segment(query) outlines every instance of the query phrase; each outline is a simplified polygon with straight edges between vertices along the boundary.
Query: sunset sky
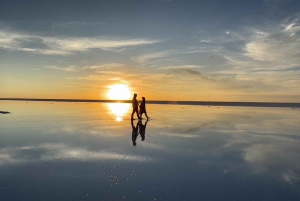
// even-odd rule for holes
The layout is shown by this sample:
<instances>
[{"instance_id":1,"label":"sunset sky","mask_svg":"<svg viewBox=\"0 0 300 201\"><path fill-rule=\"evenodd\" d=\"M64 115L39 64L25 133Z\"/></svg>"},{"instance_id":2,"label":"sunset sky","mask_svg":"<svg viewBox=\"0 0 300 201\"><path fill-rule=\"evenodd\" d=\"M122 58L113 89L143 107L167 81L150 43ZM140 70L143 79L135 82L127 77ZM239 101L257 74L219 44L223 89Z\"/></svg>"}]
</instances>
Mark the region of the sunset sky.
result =
<instances>
[{"instance_id":1,"label":"sunset sky","mask_svg":"<svg viewBox=\"0 0 300 201\"><path fill-rule=\"evenodd\" d=\"M231 101L300 102L300 0L294 0L106 0L75 1L71 0L0 0L0 97L23 98L109 99L108 94L110 87L116 84L122 84L129 87L131 93L137 93L139 100L143 95L149 100Z\"/></svg>"}]
</instances>

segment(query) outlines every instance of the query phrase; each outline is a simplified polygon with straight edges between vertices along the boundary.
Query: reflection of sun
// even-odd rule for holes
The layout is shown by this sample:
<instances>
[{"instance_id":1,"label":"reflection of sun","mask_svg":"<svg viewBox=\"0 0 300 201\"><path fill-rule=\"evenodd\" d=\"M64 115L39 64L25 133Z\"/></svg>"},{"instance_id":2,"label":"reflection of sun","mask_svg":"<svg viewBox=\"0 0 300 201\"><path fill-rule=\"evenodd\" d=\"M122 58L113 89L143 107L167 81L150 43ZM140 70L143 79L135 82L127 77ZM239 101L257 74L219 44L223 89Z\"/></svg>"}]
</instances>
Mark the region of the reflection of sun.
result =
<instances>
[{"instance_id":1,"label":"reflection of sun","mask_svg":"<svg viewBox=\"0 0 300 201\"><path fill-rule=\"evenodd\" d=\"M129 99L131 94L130 90L127 85L123 84L115 84L117 85L113 85L109 87L109 90L107 95L110 99L115 100L127 100Z\"/></svg>"},{"instance_id":2,"label":"reflection of sun","mask_svg":"<svg viewBox=\"0 0 300 201\"><path fill-rule=\"evenodd\" d=\"M130 104L122 103L109 103L108 106L112 114L116 115L116 121L118 121L119 122L123 120L123 116L126 114L130 107Z\"/></svg>"}]
</instances>

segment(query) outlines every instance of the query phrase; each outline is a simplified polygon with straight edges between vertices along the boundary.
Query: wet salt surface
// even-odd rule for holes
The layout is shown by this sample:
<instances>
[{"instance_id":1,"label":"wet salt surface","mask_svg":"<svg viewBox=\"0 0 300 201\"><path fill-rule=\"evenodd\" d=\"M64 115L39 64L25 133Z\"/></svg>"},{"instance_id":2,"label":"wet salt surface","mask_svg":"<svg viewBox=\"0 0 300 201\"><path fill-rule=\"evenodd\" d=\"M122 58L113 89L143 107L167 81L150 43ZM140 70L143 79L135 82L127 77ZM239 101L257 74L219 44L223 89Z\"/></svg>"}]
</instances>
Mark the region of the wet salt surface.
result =
<instances>
[{"instance_id":1,"label":"wet salt surface","mask_svg":"<svg viewBox=\"0 0 300 201\"><path fill-rule=\"evenodd\" d=\"M1 101L1 109L12 112L12 115L0 115L0 200L300 200L300 194L300 132L300 111L289 108L219 107L170 105L147 105L148 114L152 119L146 123L145 119L140 123L135 120L131 125L130 116L130 104L87 103L61 103ZM134 134L136 130L145 134L143 142L143 136ZM136 146L132 146L135 140Z\"/></svg>"}]
</instances>

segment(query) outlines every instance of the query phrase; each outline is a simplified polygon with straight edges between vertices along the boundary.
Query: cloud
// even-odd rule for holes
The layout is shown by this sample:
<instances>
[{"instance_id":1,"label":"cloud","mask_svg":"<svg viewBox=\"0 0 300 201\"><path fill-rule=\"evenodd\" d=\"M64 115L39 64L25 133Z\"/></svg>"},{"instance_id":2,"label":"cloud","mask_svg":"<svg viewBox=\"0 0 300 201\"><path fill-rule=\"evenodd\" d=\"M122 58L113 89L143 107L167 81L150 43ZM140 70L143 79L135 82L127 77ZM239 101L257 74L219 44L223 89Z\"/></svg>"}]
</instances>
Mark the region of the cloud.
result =
<instances>
[{"instance_id":1,"label":"cloud","mask_svg":"<svg viewBox=\"0 0 300 201\"><path fill-rule=\"evenodd\" d=\"M116 63L110 63L101 65L86 66L79 68L77 68L74 66L61 67L57 66L47 66L40 68L32 68L33 70L37 70L48 69L62 71L68 72L72 72L82 70L93 70L106 69L110 69L114 67L121 67L125 66L124 64ZM109 73L110 74L119 74L118 72L110 71L95 71L99 73L105 74Z\"/></svg>"},{"instance_id":2,"label":"cloud","mask_svg":"<svg viewBox=\"0 0 300 201\"><path fill-rule=\"evenodd\" d=\"M179 48L175 50L173 49L162 51L149 53L138 55L140 56L135 56L131 57L131 61L132 60L135 62L140 63L144 65L150 64L158 62L167 61L181 61L181 59L179 58L165 58L174 55L178 56L183 56L186 54L200 53L215 52L219 51L221 47L218 47L212 46L211 45L207 47L205 46L197 47L193 47ZM155 60L155 59L159 59L160 60Z\"/></svg>"},{"instance_id":3,"label":"cloud","mask_svg":"<svg viewBox=\"0 0 300 201\"><path fill-rule=\"evenodd\" d=\"M103 22L91 22L77 21L73 21L71 22L61 22L57 23L56 21L56 23L52 22L43 22L46 23L50 23L54 25L55 26L60 26L64 28L67 28L77 26L95 26L104 25L107 23Z\"/></svg>"},{"instance_id":4,"label":"cloud","mask_svg":"<svg viewBox=\"0 0 300 201\"><path fill-rule=\"evenodd\" d=\"M121 67L125 66L124 64L116 63L107 63L109 64L104 64L97 66L99 65L89 66L85 66L81 68L85 70L88 69L92 69L90 70L99 69L109 69L115 67Z\"/></svg>"},{"instance_id":5,"label":"cloud","mask_svg":"<svg viewBox=\"0 0 300 201\"><path fill-rule=\"evenodd\" d=\"M297 19L289 23L285 22L276 27L272 30L268 32L258 31L254 39L249 42L245 45L245 55L255 60L281 63L285 62L286 63L298 63L299 65L300 59L300 25Z\"/></svg>"},{"instance_id":6,"label":"cloud","mask_svg":"<svg viewBox=\"0 0 300 201\"><path fill-rule=\"evenodd\" d=\"M123 79L120 77L124 77L125 76L124 73L120 72L112 71L98 71L96 72L100 74L98 75L93 75L95 74L83 76L77 77L70 77L66 79L83 80L102 80L100 81L106 80L110 80Z\"/></svg>"},{"instance_id":7,"label":"cloud","mask_svg":"<svg viewBox=\"0 0 300 201\"><path fill-rule=\"evenodd\" d=\"M99 49L109 51L113 51L122 48L134 46L144 45L158 43L163 41L158 40L140 39L139 38L135 39L113 38L107 37L48 37L44 36L32 35L21 33L14 32L7 30L0 30L0 48L5 49L11 51L18 51L31 52L36 54L55 55L68 55L73 54L76 52L82 52L89 51L93 49Z\"/></svg>"},{"instance_id":8,"label":"cloud","mask_svg":"<svg viewBox=\"0 0 300 201\"><path fill-rule=\"evenodd\" d=\"M202 75L201 72L189 69L181 69L178 71L183 72L193 75L198 75L198 76Z\"/></svg>"},{"instance_id":9,"label":"cloud","mask_svg":"<svg viewBox=\"0 0 300 201\"><path fill-rule=\"evenodd\" d=\"M211 77L205 76L200 72L195 70L189 69L176 69L174 70L173 71L180 74L185 74L192 75L200 77L200 78L208 81L212 81L214 82L217 80Z\"/></svg>"},{"instance_id":10,"label":"cloud","mask_svg":"<svg viewBox=\"0 0 300 201\"><path fill-rule=\"evenodd\" d=\"M136 62L141 63L147 62L153 59L159 58L163 58L172 55L170 54L174 54L176 52L173 50L167 50L169 51L164 51L151 53L138 56L134 57L131 57L131 61L132 60Z\"/></svg>"},{"instance_id":11,"label":"cloud","mask_svg":"<svg viewBox=\"0 0 300 201\"><path fill-rule=\"evenodd\" d=\"M293 101L297 100L297 91L299 91L300 80L298 78L300 75L299 69L300 57L300 29L299 16L283 20L279 22L265 22L263 27L258 26L254 27L245 26L235 30L228 30L228 33L224 32L220 34L215 34L211 36L204 31L198 33L197 37L201 42L201 48L206 47L210 47L218 58L214 62L215 65L209 68L211 74L218 76L212 78L219 82L218 77L223 77L222 79L230 81L232 89L240 90L239 94L245 92L254 95L260 94L261 99L263 93L271 94L282 101L286 101L290 98L282 99L283 97L294 96ZM197 49L202 50L197 47L193 47L192 51L197 51ZM219 88L224 88L223 81ZM184 73L190 73L186 71ZM208 51L203 52L208 53Z\"/></svg>"},{"instance_id":12,"label":"cloud","mask_svg":"<svg viewBox=\"0 0 300 201\"><path fill-rule=\"evenodd\" d=\"M51 66L47 66L42 68L47 69L58 70L62 71L69 72L73 72L78 70L73 66L69 66L64 68L65 67Z\"/></svg>"},{"instance_id":13,"label":"cloud","mask_svg":"<svg viewBox=\"0 0 300 201\"><path fill-rule=\"evenodd\" d=\"M197 65L173 65L175 66L171 65L173 66L161 66L158 68L163 69L196 69L203 68L203 66Z\"/></svg>"}]
</instances>

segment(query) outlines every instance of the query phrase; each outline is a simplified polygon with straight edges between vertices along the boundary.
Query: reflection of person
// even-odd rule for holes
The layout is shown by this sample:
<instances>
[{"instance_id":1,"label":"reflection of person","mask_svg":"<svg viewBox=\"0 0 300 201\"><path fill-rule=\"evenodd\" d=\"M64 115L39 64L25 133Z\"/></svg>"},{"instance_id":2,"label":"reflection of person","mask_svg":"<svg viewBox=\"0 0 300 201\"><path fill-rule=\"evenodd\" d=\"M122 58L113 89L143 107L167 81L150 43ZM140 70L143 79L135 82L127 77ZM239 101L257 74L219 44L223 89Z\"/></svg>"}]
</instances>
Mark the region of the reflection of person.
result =
<instances>
[{"instance_id":1,"label":"reflection of person","mask_svg":"<svg viewBox=\"0 0 300 201\"><path fill-rule=\"evenodd\" d=\"M140 118L138 110L138 103L136 98L137 96L137 94L135 93L132 100L132 108L133 108L131 116L131 120L135 120L133 117L134 113L136 113L138 118L139 119L143 119L141 118Z\"/></svg>"},{"instance_id":2,"label":"reflection of person","mask_svg":"<svg viewBox=\"0 0 300 201\"><path fill-rule=\"evenodd\" d=\"M140 112L139 113L141 118L142 118L142 114L145 113L146 118L148 119L151 117L148 117L146 110L146 106L145 97L142 97L142 101L140 105Z\"/></svg>"},{"instance_id":3,"label":"reflection of person","mask_svg":"<svg viewBox=\"0 0 300 201\"><path fill-rule=\"evenodd\" d=\"M138 126L139 122L137 122L136 126L134 126L133 121L134 120L131 120L132 132L132 138L133 146L136 146L136 141L138 134Z\"/></svg>"},{"instance_id":4,"label":"reflection of person","mask_svg":"<svg viewBox=\"0 0 300 201\"><path fill-rule=\"evenodd\" d=\"M144 126L140 120L139 123L139 132L142 139L140 140L144 141L145 139L145 132L148 121L147 119Z\"/></svg>"}]
</instances>

